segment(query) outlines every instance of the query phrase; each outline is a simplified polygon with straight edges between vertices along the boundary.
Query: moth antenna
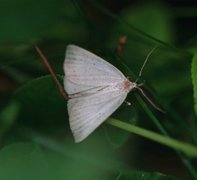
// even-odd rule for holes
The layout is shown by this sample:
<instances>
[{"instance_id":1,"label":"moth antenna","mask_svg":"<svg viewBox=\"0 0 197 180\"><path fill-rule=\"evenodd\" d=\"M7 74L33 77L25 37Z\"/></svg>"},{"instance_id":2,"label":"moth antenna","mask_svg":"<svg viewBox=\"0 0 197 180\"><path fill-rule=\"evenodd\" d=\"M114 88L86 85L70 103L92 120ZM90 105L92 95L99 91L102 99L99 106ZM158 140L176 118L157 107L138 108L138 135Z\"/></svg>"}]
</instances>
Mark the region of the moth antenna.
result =
<instances>
[{"instance_id":1,"label":"moth antenna","mask_svg":"<svg viewBox=\"0 0 197 180\"><path fill-rule=\"evenodd\" d=\"M142 75L143 70L149 58L158 46L155 46L148 54L145 59L139 72L138 77L135 82L139 81L138 80Z\"/></svg>"},{"instance_id":2,"label":"moth antenna","mask_svg":"<svg viewBox=\"0 0 197 180\"><path fill-rule=\"evenodd\" d=\"M165 111L160 108L153 103L149 97L148 99L148 97L140 87L136 86L136 87L147 100L154 108L161 112L165 114Z\"/></svg>"},{"instance_id":3,"label":"moth antenna","mask_svg":"<svg viewBox=\"0 0 197 180\"><path fill-rule=\"evenodd\" d=\"M45 55L43 53L38 46L34 45L36 46L34 46L37 52L47 68L51 75L58 87L60 93L66 101L69 99L65 92L63 87L62 86L60 82L57 78L47 59Z\"/></svg>"}]
</instances>

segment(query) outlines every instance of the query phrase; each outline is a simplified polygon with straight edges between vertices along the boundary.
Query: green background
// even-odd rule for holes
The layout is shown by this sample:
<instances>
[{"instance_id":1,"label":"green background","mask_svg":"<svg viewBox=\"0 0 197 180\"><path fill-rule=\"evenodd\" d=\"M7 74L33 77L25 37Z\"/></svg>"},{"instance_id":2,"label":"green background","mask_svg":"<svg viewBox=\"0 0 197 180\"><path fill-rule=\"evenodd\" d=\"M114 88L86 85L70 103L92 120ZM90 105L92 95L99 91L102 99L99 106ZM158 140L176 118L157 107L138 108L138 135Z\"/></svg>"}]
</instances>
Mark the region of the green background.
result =
<instances>
[{"instance_id":1,"label":"green background","mask_svg":"<svg viewBox=\"0 0 197 180\"><path fill-rule=\"evenodd\" d=\"M159 112L139 96L139 91L130 92L126 100L131 102L131 106L122 105L112 116L112 117L130 124L139 126L158 133L187 143L195 146L197 142L197 54L197 36L196 32L197 24L197 9L192 1L145 1L141 0L131 1L113 1L89 0L84 1L70 0L0 0L0 7L0 143L1 147L0 154L0 179L8 180L17 179L23 180L52 179L60 180L67 179L146 179L154 180L161 179L197 179L196 159L188 156L181 152L133 134L109 124L105 123L80 144L75 144L69 127L67 109L67 104L59 92L57 87L33 46L37 44L44 53L61 83L63 79L63 63L65 56L65 49L68 44L75 44L89 50L111 63L123 72L131 81L135 81L142 65L149 52L157 45L157 48L148 60L140 80L144 84L143 89L154 102L166 112L165 115ZM120 57L116 51L121 36L127 36L127 42Z\"/></svg>"}]
</instances>

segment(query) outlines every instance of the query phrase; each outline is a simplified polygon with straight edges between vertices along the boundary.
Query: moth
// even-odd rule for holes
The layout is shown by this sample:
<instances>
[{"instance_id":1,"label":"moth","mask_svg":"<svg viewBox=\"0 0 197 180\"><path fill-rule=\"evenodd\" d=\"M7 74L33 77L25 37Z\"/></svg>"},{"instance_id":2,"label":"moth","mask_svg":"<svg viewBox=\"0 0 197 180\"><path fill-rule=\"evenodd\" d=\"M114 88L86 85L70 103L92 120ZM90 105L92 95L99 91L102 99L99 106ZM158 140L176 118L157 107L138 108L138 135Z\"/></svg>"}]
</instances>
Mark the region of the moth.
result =
<instances>
[{"instance_id":1,"label":"moth","mask_svg":"<svg viewBox=\"0 0 197 180\"><path fill-rule=\"evenodd\" d=\"M66 101L68 100L67 106L68 110L70 127L74 137L75 142L81 142L87 137L109 117L125 100L129 92L134 89L138 89L145 98L151 103L153 107L162 112L165 113L163 110L158 107L149 99L141 88L142 84L137 83L138 78L134 83L130 81L123 75L124 74L111 64L94 54L82 48L75 45L68 45L66 51L63 67L65 73L64 80L64 89L56 77L54 72L49 63L47 59L39 48L40 47L35 46L36 50L45 64L51 75L58 87L59 91ZM150 52L147 56L140 70L138 77L139 78L142 74L143 69L149 57L156 48L155 46Z\"/></svg>"},{"instance_id":2,"label":"moth","mask_svg":"<svg viewBox=\"0 0 197 180\"><path fill-rule=\"evenodd\" d=\"M128 93L135 88L139 89L142 94L146 97L139 84L130 81L123 75L124 74L111 64L94 54L86 50L75 45L68 45L67 48L63 67L65 72L64 81L64 90L68 93L69 99L67 103L70 126L72 132L74 136L75 142L80 142L88 136L99 126L123 103L126 98ZM151 104L153 103L148 99Z\"/></svg>"}]
</instances>

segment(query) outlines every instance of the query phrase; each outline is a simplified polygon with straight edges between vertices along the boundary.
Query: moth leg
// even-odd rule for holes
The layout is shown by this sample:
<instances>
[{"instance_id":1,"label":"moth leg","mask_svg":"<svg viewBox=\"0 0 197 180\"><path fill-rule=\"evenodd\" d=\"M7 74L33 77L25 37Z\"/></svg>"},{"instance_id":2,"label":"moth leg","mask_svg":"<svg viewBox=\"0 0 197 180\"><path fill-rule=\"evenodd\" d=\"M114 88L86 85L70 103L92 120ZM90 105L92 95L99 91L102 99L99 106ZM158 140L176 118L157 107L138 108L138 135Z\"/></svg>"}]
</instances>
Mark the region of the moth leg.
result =
<instances>
[{"instance_id":1,"label":"moth leg","mask_svg":"<svg viewBox=\"0 0 197 180\"><path fill-rule=\"evenodd\" d=\"M132 104L130 102L125 100L124 103L126 106L130 106Z\"/></svg>"}]
</instances>

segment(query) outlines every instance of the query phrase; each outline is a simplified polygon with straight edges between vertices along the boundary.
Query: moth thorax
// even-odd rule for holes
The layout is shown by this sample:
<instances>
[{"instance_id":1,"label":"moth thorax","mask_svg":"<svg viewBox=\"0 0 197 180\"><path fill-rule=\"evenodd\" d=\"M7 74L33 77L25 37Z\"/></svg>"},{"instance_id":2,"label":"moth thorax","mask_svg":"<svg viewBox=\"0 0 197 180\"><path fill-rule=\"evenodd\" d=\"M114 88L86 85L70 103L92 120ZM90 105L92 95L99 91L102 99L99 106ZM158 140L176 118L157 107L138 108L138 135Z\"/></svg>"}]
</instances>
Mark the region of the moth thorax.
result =
<instances>
[{"instance_id":1,"label":"moth thorax","mask_svg":"<svg viewBox=\"0 0 197 180\"><path fill-rule=\"evenodd\" d=\"M128 92L132 90L132 89L137 87L137 84L135 82L133 83L128 80L125 80L123 83L123 88L128 91Z\"/></svg>"}]
</instances>

